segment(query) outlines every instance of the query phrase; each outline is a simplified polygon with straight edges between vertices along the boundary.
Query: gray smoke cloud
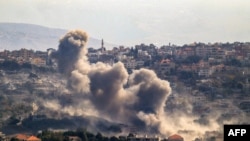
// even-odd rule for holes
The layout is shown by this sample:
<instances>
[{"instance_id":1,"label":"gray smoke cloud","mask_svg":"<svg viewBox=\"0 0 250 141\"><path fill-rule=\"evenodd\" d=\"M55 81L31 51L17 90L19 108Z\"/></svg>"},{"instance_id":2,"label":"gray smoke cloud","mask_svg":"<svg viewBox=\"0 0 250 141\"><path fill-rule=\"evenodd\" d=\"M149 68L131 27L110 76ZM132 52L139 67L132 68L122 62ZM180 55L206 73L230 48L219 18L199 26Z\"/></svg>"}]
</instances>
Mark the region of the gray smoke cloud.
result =
<instances>
[{"instance_id":1,"label":"gray smoke cloud","mask_svg":"<svg viewBox=\"0 0 250 141\"><path fill-rule=\"evenodd\" d=\"M100 62L93 64L89 64L87 56L87 50L86 46L88 38L87 34L83 31L79 30L74 30L67 33L60 41L58 49L52 56L58 60L58 68L61 73L65 75L68 81L68 88L70 92L72 101L70 104L66 105L61 104L60 100L52 100L46 102L45 106L56 111L60 111L72 115L92 116L105 118L107 120L130 125L144 129L152 133L155 132L166 137L172 134L189 131L187 136L183 135L185 139L192 139L196 136L201 136L210 131L221 131L222 126L218 123L217 119L219 119L221 114L220 112L211 112L207 119L202 119L191 112L193 108L186 96L178 99L177 103L183 103L178 109L171 112L166 112L166 102L172 90L171 89L168 81L159 79L154 71L146 69L135 70L129 75L121 61L111 66ZM230 120L226 123L232 123L236 120ZM204 121L205 125L200 123Z\"/></svg>"},{"instance_id":2,"label":"gray smoke cloud","mask_svg":"<svg viewBox=\"0 0 250 141\"><path fill-rule=\"evenodd\" d=\"M61 109L70 113L83 113L84 116L84 110L79 110L76 112L76 109L88 107L88 115L102 116L102 117L111 121L136 125L140 121L146 125L152 125L147 128L158 128L159 124L159 116L163 113L166 100L171 91L169 82L159 79L154 72L154 71L146 69L135 70L130 76L123 64L124 63L119 62L111 66L100 62L93 64L89 64L87 56L87 50L85 46L88 38L86 32L79 30L75 30L67 33L60 41L59 48L52 56L58 60L58 70L68 78L68 85L72 92L73 98L75 95L75 101L86 104L79 104L84 107L74 106L63 107L57 102L52 102L46 104L47 105L55 110ZM149 121L152 116L154 120ZM93 113L89 112L93 110ZM76 107L78 108L71 108Z\"/></svg>"},{"instance_id":3,"label":"gray smoke cloud","mask_svg":"<svg viewBox=\"0 0 250 141\"><path fill-rule=\"evenodd\" d=\"M83 56L81 55L86 55L87 51L88 50L84 47L88 39L88 34L80 30L73 30L75 31L68 32L60 41L59 47L56 53L53 54L54 57L58 59L58 67L60 72L63 73L68 74L72 72L76 67L74 66L75 64L80 58L83 59Z\"/></svg>"}]
</instances>

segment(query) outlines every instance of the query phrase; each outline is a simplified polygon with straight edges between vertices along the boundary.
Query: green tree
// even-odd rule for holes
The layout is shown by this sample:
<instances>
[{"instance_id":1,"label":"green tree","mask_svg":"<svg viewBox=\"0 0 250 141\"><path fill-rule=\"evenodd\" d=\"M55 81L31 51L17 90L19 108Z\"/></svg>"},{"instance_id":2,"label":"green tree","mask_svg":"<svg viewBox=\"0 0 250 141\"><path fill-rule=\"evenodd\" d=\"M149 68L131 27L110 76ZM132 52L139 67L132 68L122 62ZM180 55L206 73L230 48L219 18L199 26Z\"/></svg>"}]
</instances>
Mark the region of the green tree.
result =
<instances>
[{"instance_id":1,"label":"green tree","mask_svg":"<svg viewBox=\"0 0 250 141\"><path fill-rule=\"evenodd\" d=\"M89 141L89 138L87 134L87 130L83 128L78 128L76 131L76 135L82 139L82 141Z\"/></svg>"},{"instance_id":2,"label":"green tree","mask_svg":"<svg viewBox=\"0 0 250 141\"><path fill-rule=\"evenodd\" d=\"M179 78L182 79L188 79L193 78L193 72L189 71L181 71L179 74Z\"/></svg>"},{"instance_id":3,"label":"green tree","mask_svg":"<svg viewBox=\"0 0 250 141\"><path fill-rule=\"evenodd\" d=\"M87 135L85 130L84 135L82 141L88 141L89 140Z\"/></svg>"},{"instance_id":4,"label":"green tree","mask_svg":"<svg viewBox=\"0 0 250 141\"><path fill-rule=\"evenodd\" d=\"M13 138L10 139L10 141L20 141L18 139L13 137Z\"/></svg>"},{"instance_id":5,"label":"green tree","mask_svg":"<svg viewBox=\"0 0 250 141\"><path fill-rule=\"evenodd\" d=\"M244 84L242 82L238 82L236 86L237 89L241 89L241 91L244 87Z\"/></svg>"},{"instance_id":6,"label":"green tree","mask_svg":"<svg viewBox=\"0 0 250 141\"><path fill-rule=\"evenodd\" d=\"M109 138L107 137L103 137L103 141L109 141Z\"/></svg>"},{"instance_id":7,"label":"green tree","mask_svg":"<svg viewBox=\"0 0 250 141\"><path fill-rule=\"evenodd\" d=\"M95 137L97 141L103 141L103 137L101 133L99 132L98 132Z\"/></svg>"},{"instance_id":8,"label":"green tree","mask_svg":"<svg viewBox=\"0 0 250 141\"><path fill-rule=\"evenodd\" d=\"M4 62L0 64L0 68L13 71L15 70L19 70L20 68L20 66L17 62L13 61L4 61Z\"/></svg>"},{"instance_id":9,"label":"green tree","mask_svg":"<svg viewBox=\"0 0 250 141\"><path fill-rule=\"evenodd\" d=\"M23 63L21 67L24 68L28 69L32 69L32 65L29 63Z\"/></svg>"},{"instance_id":10,"label":"green tree","mask_svg":"<svg viewBox=\"0 0 250 141\"><path fill-rule=\"evenodd\" d=\"M41 138L42 141L64 141L65 139L62 132L55 133L51 131L46 130L44 131L40 134L38 134L38 137Z\"/></svg>"},{"instance_id":11,"label":"green tree","mask_svg":"<svg viewBox=\"0 0 250 141\"><path fill-rule=\"evenodd\" d=\"M241 67L242 65L240 61L234 58L232 59L227 61L225 64L230 66Z\"/></svg>"},{"instance_id":12,"label":"green tree","mask_svg":"<svg viewBox=\"0 0 250 141\"><path fill-rule=\"evenodd\" d=\"M130 133L129 132L128 137L134 137L136 136L132 133Z\"/></svg>"},{"instance_id":13,"label":"green tree","mask_svg":"<svg viewBox=\"0 0 250 141\"><path fill-rule=\"evenodd\" d=\"M194 55L192 56L188 56L184 61L183 59L182 63L187 64L193 64L194 62L194 64L198 63L201 59L201 57Z\"/></svg>"},{"instance_id":14,"label":"green tree","mask_svg":"<svg viewBox=\"0 0 250 141\"><path fill-rule=\"evenodd\" d=\"M110 141L119 141L119 139L117 137L113 136L110 138Z\"/></svg>"}]
</instances>

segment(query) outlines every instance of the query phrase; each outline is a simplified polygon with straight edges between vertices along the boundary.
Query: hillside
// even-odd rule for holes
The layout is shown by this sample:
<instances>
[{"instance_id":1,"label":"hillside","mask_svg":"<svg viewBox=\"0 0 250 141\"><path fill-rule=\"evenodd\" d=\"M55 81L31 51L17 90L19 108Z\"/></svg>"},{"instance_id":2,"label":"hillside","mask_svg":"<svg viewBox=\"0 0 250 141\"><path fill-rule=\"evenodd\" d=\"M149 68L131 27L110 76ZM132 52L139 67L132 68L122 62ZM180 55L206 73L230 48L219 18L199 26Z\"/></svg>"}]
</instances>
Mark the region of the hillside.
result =
<instances>
[{"instance_id":1,"label":"hillside","mask_svg":"<svg viewBox=\"0 0 250 141\"><path fill-rule=\"evenodd\" d=\"M23 48L37 50L44 51L48 48L53 48L57 49L59 39L69 30L64 29L50 28L38 25L29 24L17 23L0 23L0 50L5 50L3 49L12 50L17 50ZM101 45L101 40L91 37L90 36L89 41L87 46L90 47L99 48ZM117 45L115 45L108 43L105 42L105 47L107 48L111 48Z\"/></svg>"}]
</instances>

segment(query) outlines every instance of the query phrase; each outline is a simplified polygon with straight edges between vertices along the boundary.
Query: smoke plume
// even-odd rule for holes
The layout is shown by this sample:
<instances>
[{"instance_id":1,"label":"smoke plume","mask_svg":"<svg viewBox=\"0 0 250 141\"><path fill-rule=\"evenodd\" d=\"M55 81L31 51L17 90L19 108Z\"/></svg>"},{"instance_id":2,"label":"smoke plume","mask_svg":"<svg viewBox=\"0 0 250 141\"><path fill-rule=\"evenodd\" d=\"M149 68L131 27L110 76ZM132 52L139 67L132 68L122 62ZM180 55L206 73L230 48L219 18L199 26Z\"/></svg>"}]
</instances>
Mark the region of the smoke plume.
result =
<instances>
[{"instance_id":1,"label":"smoke plume","mask_svg":"<svg viewBox=\"0 0 250 141\"><path fill-rule=\"evenodd\" d=\"M180 111L175 111L170 114L167 113L165 109L167 99L171 92L169 82L158 78L154 71L146 69L135 70L129 75L124 66L123 63L119 62L111 66L100 62L94 64L90 64L87 57L87 50L86 46L88 38L87 34L83 31L79 30L75 30L67 33L60 41L58 50L52 55L58 62L58 69L68 79L68 88L71 94L72 103L64 105L57 101L51 101L46 104L49 109L60 110L71 115L90 115L104 118L107 120L130 125L140 128L152 133L154 132L166 136L183 131L189 130L199 135L201 135L208 131L220 130L219 124L215 121L207 119L208 123L206 126L193 122L198 118L188 111L193 107L189 105L181 106Z\"/></svg>"},{"instance_id":2,"label":"smoke plume","mask_svg":"<svg viewBox=\"0 0 250 141\"><path fill-rule=\"evenodd\" d=\"M119 62L111 66L100 62L95 64L91 64L88 62L86 45L88 37L86 33L80 30L75 30L67 33L60 41L59 48L52 56L58 60L58 70L68 78L68 85L72 92L73 98L74 96L79 103L88 103L93 111L95 111L95 116L101 115L106 119L121 123L127 123L136 126L137 123L144 123L143 126L148 125L146 126L157 128L160 126L160 116L164 111L165 102L171 91L169 84L167 81L159 79L154 72L154 71L146 69L135 70L130 76L123 64ZM56 110L63 109L57 102ZM75 107L84 109L84 107L78 107L75 104ZM63 108L68 110L71 108Z\"/></svg>"}]
</instances>

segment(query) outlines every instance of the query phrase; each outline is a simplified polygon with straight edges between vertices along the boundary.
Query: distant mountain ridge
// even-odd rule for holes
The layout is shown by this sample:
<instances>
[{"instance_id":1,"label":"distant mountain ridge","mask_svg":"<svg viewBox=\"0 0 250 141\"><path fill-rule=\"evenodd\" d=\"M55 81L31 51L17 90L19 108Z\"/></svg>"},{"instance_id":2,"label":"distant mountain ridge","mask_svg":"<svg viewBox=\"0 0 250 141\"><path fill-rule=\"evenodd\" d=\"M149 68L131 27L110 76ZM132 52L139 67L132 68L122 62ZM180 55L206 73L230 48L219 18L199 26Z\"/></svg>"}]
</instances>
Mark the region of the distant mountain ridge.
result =
<instances>
[{"instance_id":1,"label":"distant mountain ridge","mask_svg":"<svg viewBox=\"0 0 250 141\"><path fill-rule=\"evenodd\" d=\"M51 28L47 27L38 25L21 23L0 23L0 50L18 50L22 48L37 50L41 51L45 51L49 48L52 48L57 49L59 42L60 38L64 36L68 31L67 29ZM101 40L90 37L88 42L87 47L100 48L101 46ZM111 48L115 46L117 46L113 44L104 42L106 48Z\"/></svg>"}]
</instances>

